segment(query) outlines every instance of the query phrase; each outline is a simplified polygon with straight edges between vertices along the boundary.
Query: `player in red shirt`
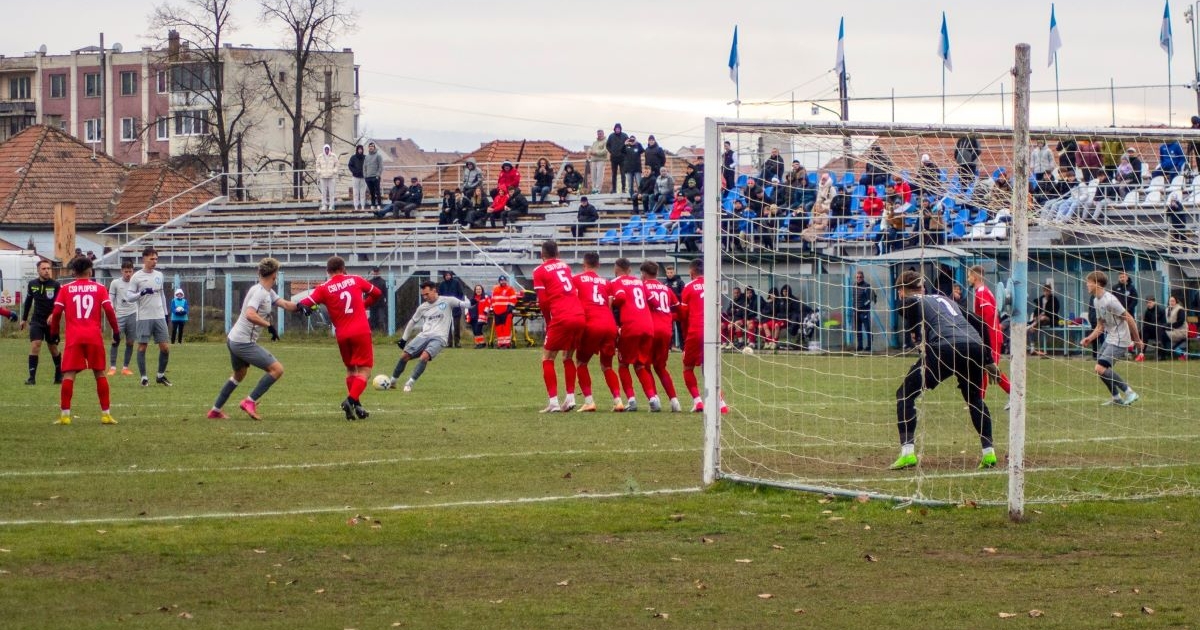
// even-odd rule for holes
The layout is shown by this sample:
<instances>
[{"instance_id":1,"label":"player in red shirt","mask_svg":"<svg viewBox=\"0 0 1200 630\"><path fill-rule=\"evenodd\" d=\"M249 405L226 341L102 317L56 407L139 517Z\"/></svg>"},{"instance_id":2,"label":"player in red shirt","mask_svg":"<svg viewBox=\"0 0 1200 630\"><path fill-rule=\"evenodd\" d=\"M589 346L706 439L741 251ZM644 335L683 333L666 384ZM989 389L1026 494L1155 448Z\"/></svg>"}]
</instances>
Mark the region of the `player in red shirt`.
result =
<instances>
[{"instance_id":1,"label":"player in red shirt","mask_svg":"<svg viewBox=\"0 0 1200 630\"><path fill-rule=\"evenodd\" d=\"M541 256L544 262L533 272L532 279L539 306L546 324L546 333L542 356L542 369L549 402L541 412L548 413L569 411L575 407L574 395L576 371L573 355L579 344L585 325L585 316L574 282L570 265L558 259L558 246L554 240L545 240L541 246ZM557 380L554 362L560 350L563 354L564 380L566 395L562 406L558 400Z\"/></svg>"},{"instance_id":2,"label":"player in red shirt","mask_svg":"<svg viewBox=\"0 0 1200 630\"><path fill-rule=\"evenodd\" d=\"M382 296L382 292L363 277L346 274L345 262L341 257L333 256L327 262L327 281L313 289L310 294L296 303L303 313L310 314L316 305L323 305L328 309L342 359L347 371L346 382L348 397L340 404L347 420L364 419L370 415L361 404L360 397L365 390L373 363L373 347L367 309Z\"/></svg>"},{"instance_id":3,"label":"player in red shirt","mask_svg":"<svg viewBox=\"0 0 1200 630\"><path fill-rule=\"evenodd\" d=\"M668 397L671 412L681 412L681 406L677 398L675 386L667 368L672 341L674 321L674 311L678 304L678 299L668 287L657 280L658 264L652 261L644 261L640 267L642 281L646 290L654 327L654 333L650 359L650 363ZM652 404L651 411L657 411Z\"/></svg>"},{"instance_id":4,"label":"player in red shirt","mask_svg":"<svg viewBox=\"0 0 1200 630\"><path fill-rule=\"evenodd\" d=\"M614 401L613 410L619 412L625 409L621 398L618 377L612 365L616 350L617 327L610 304L610 294L609 282L598 274L599 264L599 253L589 252L583 255L583 272L576 276L574 280L585 315L586 326L575 354L576 373L584 398L584 404L580 407L579 412L593 412L597 410L592 394L592 384L587 365L593 355L599 355L605 381L609 388Z\"/></svg>"},{"instance_id":5,"label":"player in red shirt","mask_svg":"<svg viewBox=\"0 0 1200 630\"><path fill-rule=\"evenodd\" d=\"M93 265L90 259L80 256L68 264L77 279L60 287L48 323L51 335L59 336L59 319L65 317L66 343L62 356L63 377L60 392L60 416L56 424L67 425L71 423L71 405L75 375L82 370L91 369L96 379L98 396L101 409L101 423L107 425L117 424L110 412L110 389L104 370L106 366L105 346L101 334L102 329L101 312L113 332L113 344L119 344L120 338L118 321L107 290L103 285L90 279Z\"/></svg>"},{"instance_id":6,"label":"player in red shirt","mask_svg":"<svg viewBox=\"0 0 1200 630\"><path fill-rule=\"evenodd\" d=\"M618 310L619 330L617 348L619 367L618 372L627 400L624 411L636 411L637 407L632 378L628 367L632 364L644 391L648 398L651 410L656 411L661 408L650 369L650 349L653 340L654 328L645 288L640 279L632 277L630 262L625 258L619 258L614 262L615 279L610 283L611 305Z\"/></svg>"},{"instance_id":7,"label":"player in red shirt","mask_svg":"<svg viewBox=\"0 0 1200 630\"><path fill-rule=\"evenodd\" d=\"M19 319L16 313L4 307L0 307L0 317L8 318L11 322L15 322Z\"/></svg>"},{"instance_id":8,"label":"player in red shirt","mask_svg":"<svg viewBox=\"0 0 1200 630\"><path fill-rule=\"evenodd\" d=\"M1000 328L996 299L985 283L983 266L975 265L968 270L968 283L975 291L973 306L973 311L983 322L987 330L985 340L992 353L994 372L988 372L1006 394L1011 392L1011 386L1008 377L999 370L1000 351L1003 343L1003 334ZM987 377L985 377L981 395L986 394L987 384Z\"/></svg>"},{"instance_id":9,"label":"player in red shirt","mask_svg":"<svg viewBox=\"0 0 1200 630\"><path fill-rule=\"evenodd\" d=\"M701 412L704 408L695 371L695 367L703 365L704 319L704 307L705 291L702 259L698 258L692 260L689 266L690 282L682 289L678 311L680 316L686 323L686 331L683 358L683 376L686 388L693 397L693 412ZM728 413L728 408L721 395L721 413Z\"/></svg>"}]
</instances>

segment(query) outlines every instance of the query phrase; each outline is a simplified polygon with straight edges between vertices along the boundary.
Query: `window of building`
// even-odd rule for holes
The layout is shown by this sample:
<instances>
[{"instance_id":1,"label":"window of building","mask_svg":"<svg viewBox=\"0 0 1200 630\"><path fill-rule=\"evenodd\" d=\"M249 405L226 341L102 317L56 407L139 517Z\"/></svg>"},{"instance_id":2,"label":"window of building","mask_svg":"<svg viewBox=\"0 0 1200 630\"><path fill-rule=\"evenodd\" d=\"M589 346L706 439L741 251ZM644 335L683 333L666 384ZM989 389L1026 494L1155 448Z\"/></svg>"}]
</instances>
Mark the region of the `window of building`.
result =
<instances>
[{"instance_id":1,"label":"window of building","mask_svg":"<svg viewBox=\"0 0 1200 630\"><path fill-rule=\"evenodd\" d=\"M170 121L169 117L163 116L159 116L156 120L156 136L157 140L164 141L169 140Z\"/></svg>"},{"instance_id":2,"label":"window of building","mask_svg":"<svg viewBox=\"0 0 1200 630\"><path fill-rule=\"evenodd\" d=\"M100 83L100 73L86 73L84 76L84 81L85 85L84 90L84 96L89 98L94 97L99 97L101 88Z\"/></svg>"},{"instance_id":3,"label":"window of building","mask_svg":"<svg viewBox=\"0 0 1200 630\"><path fill-rule=\"evenodd\" d=\"M138 86L138 73L131 71L122 71L120 74L121 95L127 96L130 95L136 95Z\"/></svg>"},{"instance_id":4,"label":"window of building","mask_svg":"<svg viewBox=\"0 0 1200 630\"><path fill-rule=\"evenodd\" d=\"M27 100L31 99L31 81L30 77L16 77L9 79L9 97L13 100Z\"/></svg>"},{"instance_id":5,"label":"window of building","mask_svg":"<svg viewBox=\"0 0 1200 630\"><path fill-rule=\"evenodd\" d=\"M156 90L158 94L163 94L167 93L169 81L168 80L168 73L163 70L158 70L156 73Z\"/></svg>"},{"instance_id":6,"label":"window of building","mask_svg":"<svg viewBox=\"0 0 1200 630\"><path fill-rule=\"evenodd\" d=\"M213 64L203 63L178 64L171 68L171 92L204 92L219 87L215 79L217 69Z\"/></svg>"},{"instance_id":7,"label":"window of building","mask_svg":"<svg viewBox=\"0 0 1200 630\"><path fill-rule=\"evenodd\" d=\"M101 141L102 131L102 121L99 119L88 119L84 121L84 141L90 143L97 143Z\"/></svg>"},{"instance_id":8,"label":"window of building","mask_svg":"<svg viewBox=\"0 0 1200 630\"><path fill-rule=\"evenodd\" d=\"M138 122L136 118L121 118L121 140L126 142L135 141L137 140L139 135Z\"/></svg>"},{"instance_id":9,"label":"window of building","mask_svg":"<svg viewBox=\"0 0 1200 630\"><path fill-rule=\"evenodd\" d=\"M207 133L207 113L203 110L178 111L175 120L175 136L197 136Z\"/></svg>"},{"instance_id":10,"label":"window of building","mask_svg":"<svg viewBox=\"0 0 1200 630\"><path fill-rule=\"evenodd\" d=\"M67 83L68 75L64 74L55 74L50 76L50 98L65 98L67 95Z\"/></svg>"}]
</instances>

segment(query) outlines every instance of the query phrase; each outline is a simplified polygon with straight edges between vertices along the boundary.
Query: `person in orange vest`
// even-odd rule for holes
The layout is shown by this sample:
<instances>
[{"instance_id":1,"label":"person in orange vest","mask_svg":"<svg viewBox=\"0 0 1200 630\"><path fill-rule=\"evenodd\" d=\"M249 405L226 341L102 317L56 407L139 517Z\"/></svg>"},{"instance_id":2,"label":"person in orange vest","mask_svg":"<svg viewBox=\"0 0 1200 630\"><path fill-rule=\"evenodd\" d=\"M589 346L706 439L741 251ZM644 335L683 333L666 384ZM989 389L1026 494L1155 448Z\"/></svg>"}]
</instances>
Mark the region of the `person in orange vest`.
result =
<instances>
[{"instance_id":1,"label":"person in orange vest","mask_svg":"<svg viewBox=\"0 0 1200 630\"><path fill-rule=\"evenodd\" d=\"M467 313L467 319L472 328L474 336L475 348L478 349L486 347L486 342L484 332L491 308L491 299L484 291L482 285L476 284L470 297L471 307Z\"/></svg>"},{"instance_id":2,"label":"person in orange vest","mask_svg":"<svg viewBox=\"0 0 1200 630\"><path fill-rule=\"evenodd\" d=\"M498 279L498 283L492 290L491 305L493 316L493 322L496 344L497 348L513 348L512 332L514 308L519 298L518 292L509 285L507 276L501 275Z\"/></svg>"}]
</instances>

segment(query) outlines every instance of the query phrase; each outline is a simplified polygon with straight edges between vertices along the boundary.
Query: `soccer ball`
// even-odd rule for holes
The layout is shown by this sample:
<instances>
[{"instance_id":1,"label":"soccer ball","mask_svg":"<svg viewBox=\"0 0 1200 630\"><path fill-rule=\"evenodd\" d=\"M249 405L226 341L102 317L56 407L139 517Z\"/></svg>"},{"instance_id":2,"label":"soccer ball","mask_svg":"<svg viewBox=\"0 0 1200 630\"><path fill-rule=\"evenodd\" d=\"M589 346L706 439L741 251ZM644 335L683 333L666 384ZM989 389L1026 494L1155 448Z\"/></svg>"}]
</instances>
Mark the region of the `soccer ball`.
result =
<instances>
[{"instance_id":1,"label":"soccer ball","mask_svg":"<svg viewBox=\"0 0 1200 630\"><path fill-rule=\"evenodd\" d=\"M379 374L374 377L373 382L374 388L377 390L385 390L389 389L392 383L392 379L388 376L384 374Z\"/></svg>"},{"instance_id":2,"label":"soccer ball","mask_svg":"<svg viewBox=\"0 0 1200 630\"><path fill-rule=\"evenodd\" d=\"M741 350L743 354L748 355L752 355L754 354L754 350L752 346L748 345L744 347Z\"/></svg>"}]
</instances>

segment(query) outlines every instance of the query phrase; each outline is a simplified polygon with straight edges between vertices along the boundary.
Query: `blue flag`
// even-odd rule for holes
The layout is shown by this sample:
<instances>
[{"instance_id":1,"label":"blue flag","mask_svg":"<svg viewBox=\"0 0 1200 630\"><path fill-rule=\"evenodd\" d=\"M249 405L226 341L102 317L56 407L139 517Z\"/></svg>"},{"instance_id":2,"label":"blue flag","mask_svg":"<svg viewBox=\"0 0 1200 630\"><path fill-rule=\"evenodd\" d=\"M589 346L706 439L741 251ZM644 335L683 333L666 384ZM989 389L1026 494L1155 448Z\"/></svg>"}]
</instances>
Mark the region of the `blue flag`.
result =
<instances>
[{"instance_id":1,"label":"blue flag","mask_svg":"<svg viewBox=\"0 0 1200 630\"><path fill-rule=\"evenodd\" d=\"M839 31L837 43L837 47L835 67L835 71L840 75L845 72L844 30L844 17L840 19L839 27Z\"/></svg>"},{"instance_id":2,"label":"blue flag","mask_svg":"<svg viewBox=\"0 0 1200 630\"><path fill-rule=\"evenodd\" d=\"M944 66L946 70L953 71L951 56L949 36L945 12L943 12L937 54L943 61Z\"/></svg>"},{"instance_id":3,"label":"blue flag","mask_svg":"<svg viewBox=\"0 0 1200 630\"><path fill-rule=\"evenodd\" d=\"M1165 4L1159 39L1161 48L1166 52L1170 61L1173 55L1173 35L1170 21L1169 0Z\"/></svg>"},{"instance_id":4,"label":"blue flag","mask_svg":"<svg viewBox=\"0 0 1200 630\"><path fill-rule=\"evenodd\" d=\"M736 83L739 81L739 72L740 62L738 50L738 27L735 25L732 44L728 64L730 72L730 79Z\"/></svg>"}]
</instances>

